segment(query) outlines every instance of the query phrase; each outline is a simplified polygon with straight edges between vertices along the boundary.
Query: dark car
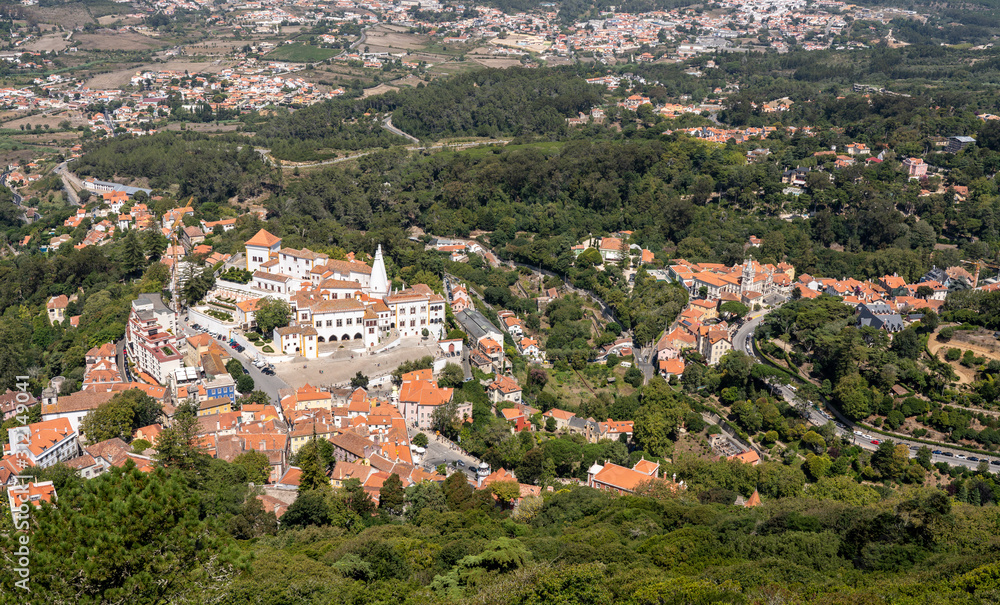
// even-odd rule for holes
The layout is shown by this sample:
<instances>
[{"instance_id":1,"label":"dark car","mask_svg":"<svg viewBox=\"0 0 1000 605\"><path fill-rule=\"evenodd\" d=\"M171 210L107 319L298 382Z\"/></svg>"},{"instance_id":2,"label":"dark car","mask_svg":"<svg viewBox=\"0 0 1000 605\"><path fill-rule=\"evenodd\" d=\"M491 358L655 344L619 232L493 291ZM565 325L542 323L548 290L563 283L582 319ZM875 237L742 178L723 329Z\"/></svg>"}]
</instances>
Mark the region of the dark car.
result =
<instances>
[{"instance_id":1,"label":"dark car","mask_svg":"<svg viewBox=\"0 0 1000 605\"><path fill-rule=\"evenodd\" d=\"M989 462L991 465L995 465L1000 466L1000 460L993 460Z\"/></svg>"},{"instance_id":2,"label":"dark car","mask_svg":"<svg viewBox=\"0 0 1000 605\"><path fill-rule=\"evenodd\" d=\"M943 455L946 456L950 457L954 457L954 453L950 452L943 452Z\"/></svg>"},{"instance_id":3,"label":"dark car","mask_svg":"<svg viewBox=\"0 0 1000 605\"><path fill-rule=\"evenodd\" d=\"M465 465L464 461L458 459L456 463L458 467L465 467Z\"/></svg>"},{"instance_id":4,"label":"dark car","mask_svg":"<svg viewBox=\"0 0 1000 605\"><path fill-rule=\"evenodd\" d=\"M966 459L968 460L977 462L981 460L978 457L970 456Z\"/></svg>"},{"instance_id":5,"label":"dark car","mask_svg":"<svg viewBox=\"0 0 1000 605\"><path fill-rule=\"evenodd\" d=\"M934 455L942 455L943 452L940 450L933 450L932 453Z\"/></svg>"},{"instance_id":6,"label":"dark car","mask_svg":"<svg viewBox=\"0 0 1000 605\"><path fill-rule=\"evenodd\" d=\"M242 366L241 366L243 373L243 374L247 375L249 374L249 370L246 367Z\"/></svg>"}]
</instances>

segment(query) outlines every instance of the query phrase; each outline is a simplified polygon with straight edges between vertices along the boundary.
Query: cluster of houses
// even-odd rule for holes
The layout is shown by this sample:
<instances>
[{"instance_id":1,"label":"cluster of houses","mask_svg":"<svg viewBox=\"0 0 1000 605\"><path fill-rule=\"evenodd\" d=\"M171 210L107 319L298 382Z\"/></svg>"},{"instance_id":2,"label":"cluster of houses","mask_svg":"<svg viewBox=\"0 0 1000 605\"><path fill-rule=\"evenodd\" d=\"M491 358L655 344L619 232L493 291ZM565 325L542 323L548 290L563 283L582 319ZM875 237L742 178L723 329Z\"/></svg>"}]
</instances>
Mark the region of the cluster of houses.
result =
<instances>
[{"instance_id":1,"label":"cluster of houses","mask_svg":"<svg viewBox=\"0 0 1000 605\"><path fill-rule=\"evenodd\" d=\"M726 302L738 302L747 306L773 306L791 298L815 298L825 294L838 297L855 311L856 323L859 327L867 326L893 333L903 330L909 322L920 318L918 311L924 309L939 311L950 291L977 288L979 279L978 268L974 275L961 267L933 268L916 283L909 283L898 275L886 275L876 280L821 278L802 273L794 280L794 267L786 263L775 265L758 263L751 258L747 262L731 267L714 264L699 264L677 259L669 267L669 275L688 289L693 299L656 343L658 370L664 377L682 376L685 366L683 356L685 350L697 350L708 364L715 364L733 347L732 335L736 327L726 322L721 307ZM751 246L757 239L751 236Z\"/></svg>"}]
</instances>

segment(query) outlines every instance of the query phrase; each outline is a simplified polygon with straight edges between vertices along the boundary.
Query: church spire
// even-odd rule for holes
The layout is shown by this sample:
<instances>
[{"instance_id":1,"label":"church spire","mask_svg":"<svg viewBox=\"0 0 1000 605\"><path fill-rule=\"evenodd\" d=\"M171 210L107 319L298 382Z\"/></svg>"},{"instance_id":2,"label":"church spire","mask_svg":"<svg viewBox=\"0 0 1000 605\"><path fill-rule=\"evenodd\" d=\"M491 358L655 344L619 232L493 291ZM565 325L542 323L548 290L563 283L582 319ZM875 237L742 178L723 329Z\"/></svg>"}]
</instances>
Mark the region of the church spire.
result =
<instances>
[{"instance_id":1,"label":"church spire","mask_svg":"<svg viewBox=\"0 0 1000 605\"><path fill-rule=\"evenodd\" d=\"M374 260L369 288L369 292L370 296L381 298L385 296L389 293L389 283L380 244L376 252Z\"/></svg>"}]
</instances>

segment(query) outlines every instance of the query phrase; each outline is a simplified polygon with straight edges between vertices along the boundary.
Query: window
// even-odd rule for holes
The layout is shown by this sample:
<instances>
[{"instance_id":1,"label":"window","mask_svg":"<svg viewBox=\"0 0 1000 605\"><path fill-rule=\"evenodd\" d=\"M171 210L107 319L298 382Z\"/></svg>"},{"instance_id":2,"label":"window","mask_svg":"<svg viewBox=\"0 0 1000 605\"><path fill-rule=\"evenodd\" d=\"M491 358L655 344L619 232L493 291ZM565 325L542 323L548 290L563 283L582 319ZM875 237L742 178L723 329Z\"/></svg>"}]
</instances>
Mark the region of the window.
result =
<instances>
[{"instance_id":1,"label":"window","mask_svg":"<svg viewBox=\"0 0 1000 605\"><path fill-rule=\"evenodd\" d=\"M421 319L420 321L420 325L423 326L426 324L426 320L425 319Z\"/></svg>"},{"instance_id":2,"label":"window","mask_svg":"<svg viewBox=\"0 0 1000 605\"><path fill-rule=\"evenodd\" d=\"M328 319L327 321L326 319L326 326L328 327L332 327L333 321Z\"/></svg>"},{"instance_id":3,"label":"window","mask_svg":"<svg viewBox=\"0 0 1000 605\"><path fill-rule=\"evenodd\" d=\"M315 323L315 326L318 328L322 327L322 322L321 320L317 320Z\"/></svg>"},{"instance_id":4,"label":"window","mask_svg":"<svg viewBox=\"0 0 1000 605\"><path fill-rule=\"evenodd\" d=\"M353 319L354 318L347 318L346 321L346 325L352 325Z\"/></svg>"},{"instance_id":5,"label":"window","mask_svg":"<svg viewBox=\"0 0 1000 605\"><path fill-rule=\"evenodd\" d=\"M336 326L338 327L342 327L342 319L337 319L336 322Z\"/></svg>"},{"instance_id":6,"label":"window","mask_svg":"<svg viewBox=\"0 0 1000 605\"><path fill-rule=\"evenodd\" d=\"M415 320L410 320L410 327L415 327Z\"/></svg>"}]
</instances>

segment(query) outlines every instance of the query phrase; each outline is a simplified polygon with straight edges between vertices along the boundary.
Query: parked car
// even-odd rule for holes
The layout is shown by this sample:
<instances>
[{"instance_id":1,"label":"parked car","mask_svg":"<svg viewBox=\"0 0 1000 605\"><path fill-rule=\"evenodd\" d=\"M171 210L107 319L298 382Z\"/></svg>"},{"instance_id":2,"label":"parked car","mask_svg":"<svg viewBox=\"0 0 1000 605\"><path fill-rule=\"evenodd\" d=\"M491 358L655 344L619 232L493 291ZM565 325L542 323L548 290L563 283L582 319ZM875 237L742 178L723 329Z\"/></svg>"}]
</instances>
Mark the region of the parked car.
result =
<instances>
[{"instance_id":1,"label":"parked car","mask_svg":"<svg viewBox=\"0 0 1000 605\"><path fill-rule=\"evenodd\" d=\"M1000 466L1000 460L993 460L989 462L992 465Z\"/></svg>"},{"instance_id":2,"label":"parked car","mask_svg":"<svg viewBox=\"0 0 1000 605\"><path fill-rule=\"evenodd\" d=\"M940 450L933 450L932 453L934 455L941 455L944 453Z\"/></svg>"},{"instance_id":3,"label":"parked car","mask_svg":"<svg viewBox=\"0 0 1000 605\"><path fill-rule=\"evenodd\" d=\"M243 372L245 375L249 374L249 370L244 366L243 367L241 363L241 367L243 371Z\"/></svg>"},{"instance_id":4,"label":"parked car","mask_svg":"<svg viewBox=\"0 0 1000 605\"><path fill-rule=\"evenodd\" d=\"M947 452L943 452L942 455L950 457L954 457L955 455L951 452L945 451Z\"/></svg>"},{"instance_id":5,"label":"parked car","mask_svg":"<svg viewBox=\"0 0 1000 605\"><path fill-rule=\"evenodd\" d=\"M967 459L968 460L977 462L981 460L977 457L973 456L969 456Z\"/></svg>"},{"instance_id":6,"label":"parked car","mask_svg":"<svg viewBox=\"0 0 1000 605\"><path fill-rule=\"evenodd\" d=\"M871 444L878 445L880 444L880 441L876 439L872 439L871 442Z\"/></svg>"},{"instance_id":7,"label":"parked car","mask_svg":"<svg viewBox=\"0 0 1000 605\"><path fill-rule=\"evenodd\" d=\"M459 468L465 467L465 465L464 461L460 460L457 460L456 463Z\"/></svg>"}]
</instances>

